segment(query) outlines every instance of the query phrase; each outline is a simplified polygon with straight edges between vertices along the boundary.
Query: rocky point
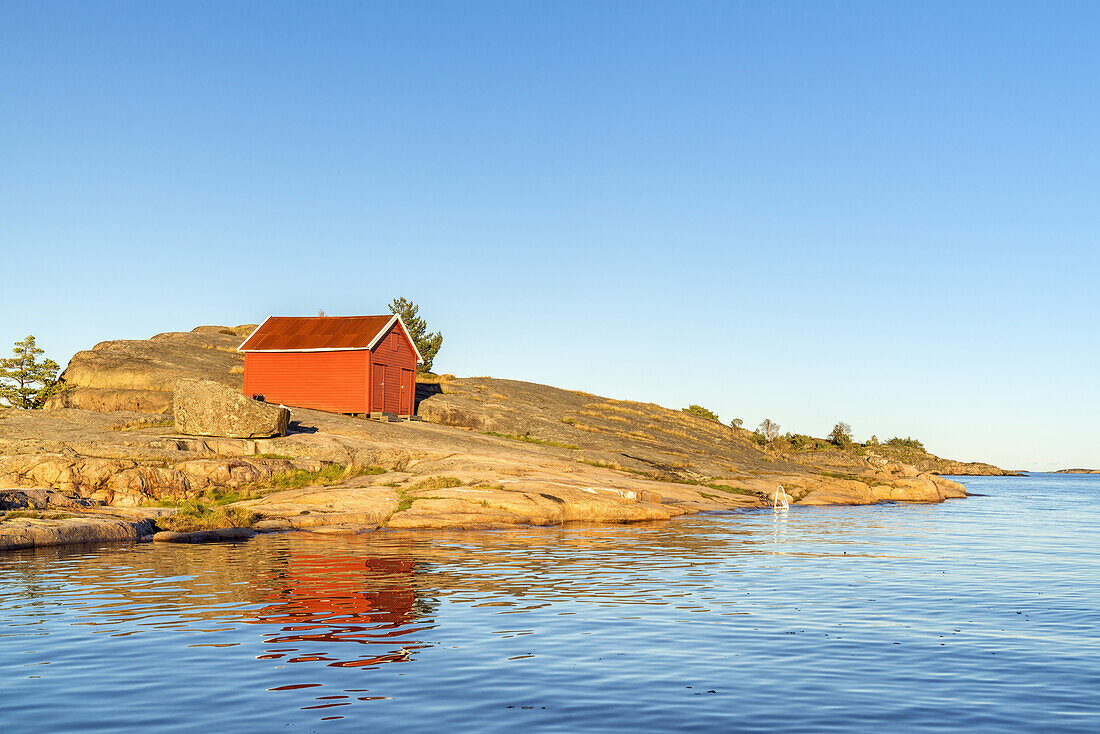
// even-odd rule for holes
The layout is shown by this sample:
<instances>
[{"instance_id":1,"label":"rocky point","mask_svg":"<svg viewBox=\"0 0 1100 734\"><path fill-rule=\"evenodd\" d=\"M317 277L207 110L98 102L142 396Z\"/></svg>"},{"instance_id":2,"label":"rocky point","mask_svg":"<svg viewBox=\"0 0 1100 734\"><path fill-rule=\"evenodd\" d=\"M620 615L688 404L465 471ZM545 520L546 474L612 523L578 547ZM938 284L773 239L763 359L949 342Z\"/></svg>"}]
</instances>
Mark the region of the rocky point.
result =
<instances>
[{"instance_id":1,"label":"rocky point","mask_svg":"<svg viewBox=\"0 0 1100 734\"><path fill-rule=\"evenodd\" d=\"M962 485L908 464L836 449L791 454L756 445L749 432L656 404L617 400L525 382L485 378L443 379L419 386L417 411L424 421L382 422L297 408L284 412L241 395L235 347L244 328L203 327L193 332L159 336L142 343L108 343L76 356L64 374L78 397L63 395L42 411L0 410L0 488L53 492L58 497L45 507L67 517L26 516L0 520L0 548L98 538L97 533L142 537L176 507L156 507L214 495L232 500L227 507L246 511L253 529L351 533L383 528L487 528L526 524L653 521L701 511L733 511L768 506L780 484L796 504L861 504L885 501L937 502L966 495ZM157 393L157 410L117 410L128 401L121 389ZM81 517L101 530L64 530ZM41 496L26 494L28 507Z\"/></svg>"}]
</instances>

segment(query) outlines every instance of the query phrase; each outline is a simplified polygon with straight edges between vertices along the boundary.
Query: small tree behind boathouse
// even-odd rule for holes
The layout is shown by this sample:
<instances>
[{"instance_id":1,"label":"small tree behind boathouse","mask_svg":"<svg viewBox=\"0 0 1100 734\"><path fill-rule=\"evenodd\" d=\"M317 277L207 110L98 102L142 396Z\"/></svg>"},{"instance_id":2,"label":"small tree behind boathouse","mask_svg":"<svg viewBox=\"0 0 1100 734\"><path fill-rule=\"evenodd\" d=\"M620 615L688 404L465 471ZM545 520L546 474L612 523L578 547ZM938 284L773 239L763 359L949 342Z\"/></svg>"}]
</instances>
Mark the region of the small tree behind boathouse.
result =
<instances>
[{"instance_id":1,"label":"small tree behind boathouse","mask_svg":"<svg viewBox=\"0 0 1100 734\"><path fill-rule=\"evenodd\" d=\"M244 354L244 394L262 395L264 400L285 405L343 413L385 412L403 416L413 415L417 365L423 360L399 315L341 317L268 317L237 349Z\"/></svg>"}]
</instances>

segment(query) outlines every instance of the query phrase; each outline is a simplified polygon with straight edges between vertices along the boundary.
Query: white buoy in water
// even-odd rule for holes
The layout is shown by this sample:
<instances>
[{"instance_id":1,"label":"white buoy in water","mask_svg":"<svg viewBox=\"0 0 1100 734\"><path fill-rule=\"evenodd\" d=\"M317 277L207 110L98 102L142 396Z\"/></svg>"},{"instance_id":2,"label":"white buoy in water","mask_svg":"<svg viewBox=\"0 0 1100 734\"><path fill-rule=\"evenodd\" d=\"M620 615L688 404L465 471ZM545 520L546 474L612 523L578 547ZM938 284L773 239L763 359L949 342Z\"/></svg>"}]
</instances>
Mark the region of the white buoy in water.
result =
<instances>
[{"instance_id":1,"label":"white buoy in water","mask_svg":"<svg viewBox=\"0 0 1100 734\"><path fill-rule=\"evenodd\" d=\"M777 487L774 499L773 508L776 509L789 509L789 503L783 487L781 485Z\"/></svg>"}]
</instances>

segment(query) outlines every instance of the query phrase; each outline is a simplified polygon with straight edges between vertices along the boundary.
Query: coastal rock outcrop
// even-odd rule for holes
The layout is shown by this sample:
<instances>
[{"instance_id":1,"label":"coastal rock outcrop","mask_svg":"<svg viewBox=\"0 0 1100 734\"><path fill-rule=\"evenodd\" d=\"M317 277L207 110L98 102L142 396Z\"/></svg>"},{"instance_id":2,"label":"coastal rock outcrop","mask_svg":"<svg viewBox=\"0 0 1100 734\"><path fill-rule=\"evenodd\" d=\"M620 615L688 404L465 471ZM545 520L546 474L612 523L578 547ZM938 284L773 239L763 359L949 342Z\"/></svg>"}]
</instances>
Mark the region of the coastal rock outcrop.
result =
<instances>
[{"instance_id":1,"label":"coastal rock outcrop","mask_svg":"<svg viewBox=\"0 0 1100 734\"><path fill-rule=\"evenodd\" d=\"M242 384L243 358L235 349L256 326L248 324L234 327L200 326L190 332L172 332L159 334L147 340L122 340L106 341L73 356L61 377L63 389L48 399L45 408L75 408L104 412L122 410L150 413L171 414L173 406L172 393L177 379L192 378L213 380L239 390Z\"/></svg>"},{"instance_id":2,"label":"coastal rock outcrop","mask_svg":"<svg viewBox=\"0 0 1100 734\"><path fill-rule=\"evenodd\" d=\"M21 494L4 494L3 531L23 545L93 539L132 539L137 530L117 524L154 511L149 505L208 499L251 513L255 531L289 529L353 534L379 528L478 528L582 522L616 523L661 520L685 513L754 509L769 506L780 484L794 504L864 504L887 501L934 502L965 495L963 488L896 453L854 451L831 445L756 444L751 433L684 411L519 381L446 376L427 381L416 393L422 421L380 422L296 407L292 425L287 410L248 399L241 393L241 358L234 350L244 334L220 327L201 327L189 333L161 335L136 348L109 341L70 365L69 397L83 395L101 411L146 400L170 400L174 421L165 418L162 407L141 403L157 413L101 412L71 408L37 411L0 408L0 487L18 487ZM57 493L53 499L42 497L40 487ZM81 372L98 361L103 371Z\"/></svg>"},{"instance_id":3,"label":"coastal rock outcrop","mask_svg":"<svg viewBox=\"0 0 1100 734\"><path fill-rule=\"evenodd\" d=\"M892 477L885 481L839 481L811 491L797 500L798 505L859 505L886 502L938 503L949 499L966 497L965 487L955 481L930 473L920 473L914 476L909 475Z\"/></svg>"},{"instance_id":4,"label":"coastal rock outcrop","mask_svg":"<svg viewBox=\"0 0 1100 734\"><path fill-rule=\"evenodd\" d=\"M238 489L267 481L277 475L295 471L315 471L324 465L320 461L237 457L183 458L189 454L180 451L180 459L172 466L162 466L162 460L105 459L61 453L0 456L0 482L21 488L47 485L57 492L53 497L70 497L95 504L131 507L152 501L185 499L213 488ZM27 495L28 507L39 509L33 496ZM52 499L49 507L68 507ZM20 509L14 501L12 507L3 509Z\"/></svg>"},{"instance_id":5,"label":"coastal rock outcrop","mask_svg":"<svg viewBox=\"0 0 1100 734\"><path fill-rule=\"evenodd\" d=\"M924 450L905 447L899 449L884 444L866 454L866 459L876 465L885 466L889 469L896 470L901 467L910 467L905 471L912 471L912 475L924 472L940 475L971 476L1022 476L1020 472L1005 470L985 462L965 462L941 458Z\"/></svg>"},{"instance_id":6,"label":"coastal rock outcrop","mask_svg":"<svg viewBox=\"0 0 1100 734\"><path fill-rule=\"evenodd\" d=\"M80 387L71 387L46 399L46 409L73 408L103 412L127 411L170 415L172 411L172 393L167 391L134 389L111 389Z\"/></svg>"},{"instance_id":7,"label":"coastal rock outcrop","mask_svg":"<svg viewBox=\"0 0 1100 734\"><path fill-rule=\"evenodd\" d=\"M233 438L267 438L286 435L291 412L285 407L263 403L243 395L240 391L210 380L185 379L175 382L173 411L176 432L187 435L228 437Z\"/></svg>"},{"instance_id":8,"label":"coastal rock outcrop","mask_svg":"<svg viewBox=\"0 0 1100 734\"><path fill-rule=\"evenodd\" d=\"M67 515L60 513L36 516L10 518L0 521L0 551L55 545L63 545L80 543L134 541L153 532L154 524L152 519L135 514L128 516L119 512L105 513L88 512L80 515Z\"/></svg>"},{"instance_id":9,"label":"coastal rock outcrop","mask_svg":"<svg viewBox=\"0 0 1100 734\"><path fill-rule=\"evenodd\" d=\"M34 487L36 488L6 489L0 489L0 511L25 510L71 509L80 509L93 506L97 504L72 492L64 492L51 488Z\"/></svg>"}]
</instances>

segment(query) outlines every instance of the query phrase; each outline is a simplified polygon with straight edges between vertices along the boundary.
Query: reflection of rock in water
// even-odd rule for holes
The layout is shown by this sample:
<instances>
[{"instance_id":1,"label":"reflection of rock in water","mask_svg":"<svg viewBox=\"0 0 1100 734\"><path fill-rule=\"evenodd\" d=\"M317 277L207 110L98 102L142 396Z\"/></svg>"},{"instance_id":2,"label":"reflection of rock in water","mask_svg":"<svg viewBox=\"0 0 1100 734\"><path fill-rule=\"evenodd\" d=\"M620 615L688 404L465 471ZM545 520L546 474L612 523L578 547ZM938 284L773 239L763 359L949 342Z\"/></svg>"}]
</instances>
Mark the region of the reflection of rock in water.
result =
<instances>
[{"instance_id":1,"label":"reflection of rock in water","mask_svg":"<svg viewBox=\"0 0 1100 734\"><path fill-rule=\"evenodd\" d=\"M252 624L279 625L281 629L270 632L263 642L274 647L260 659L287 658L287 662L327 662L330 667L354 667L409 660L414 651L426 646L407 637L426 628L410 626L419 618L433 610L426 600L418 601L413 581L415 561L406 556L361 556L325 554L323 548L311 548L309 552L292 549L279 558L286 565L265 584L267 592L260 601L269 603L254 613ZM388 650L352 656L343 643L387 646ZM281 647L319 642L323 648Z\"/></svg>"}]
</instances>

